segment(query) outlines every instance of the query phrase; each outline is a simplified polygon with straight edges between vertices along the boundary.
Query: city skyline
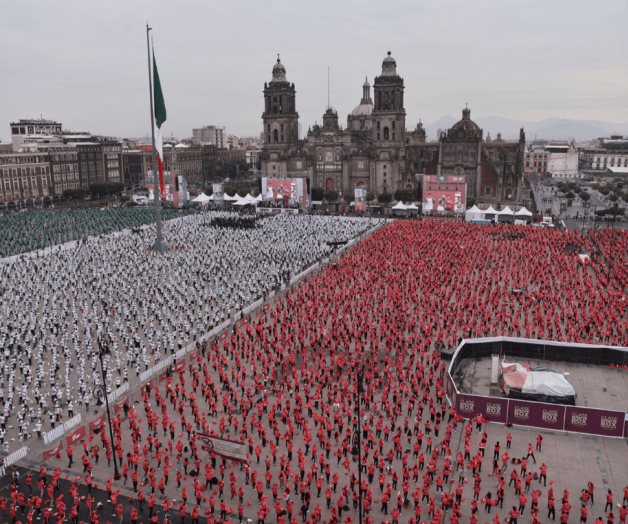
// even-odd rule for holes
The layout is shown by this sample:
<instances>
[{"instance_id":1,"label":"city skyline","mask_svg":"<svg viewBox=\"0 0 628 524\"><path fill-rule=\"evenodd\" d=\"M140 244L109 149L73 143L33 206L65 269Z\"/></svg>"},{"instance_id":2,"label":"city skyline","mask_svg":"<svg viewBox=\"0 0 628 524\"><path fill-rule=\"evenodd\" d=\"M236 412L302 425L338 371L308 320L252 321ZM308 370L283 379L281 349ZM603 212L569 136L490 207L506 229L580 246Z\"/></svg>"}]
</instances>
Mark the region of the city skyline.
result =
<instances>
[{"instance_id":1,"label":"city skyline","mask_svg":"<svg viewBox=\"0 0 628 524\"><path fill-rule=\"evenodd\" d=\"M338 4L323 1L305 13L302 5L281 1L266 6L237 1L209 7L200 1L186 2L185 8L174 12L171 5L161 2L85 4L69 0L62 11L9 2L3 10L0 39L8 51L2 59L6 80L0 86L0 140L10 142L9 121L40 116L63 122L65 128L115 136L140 137L150 132L145 37L146 18L154 30L155 48L168 114L164 136L191 137L192 128L208 124L225 126L228 133L257 137L262 129L263 91L278 53L297 92L296 105L303 134L316 122L320 123L327 104L327 67L331 72L330 104L338 111L341 125L345 124L347 115L359 102L365 75L372 83L388 50L392 52L406 87L407 128L412 129L420 119L429 124L446 115L457 116L467 101L475 116L497 115L522 122L553 117L628 122L628 69L623 55L628 39L621 23L628 18L628 5L621 1L606 2L603 11L585 2L512 1L504 5L485 1L475 2L472 9L461 2L417 3L403 1L382 5L351 1Z\"/></svg>"}]
</instances>

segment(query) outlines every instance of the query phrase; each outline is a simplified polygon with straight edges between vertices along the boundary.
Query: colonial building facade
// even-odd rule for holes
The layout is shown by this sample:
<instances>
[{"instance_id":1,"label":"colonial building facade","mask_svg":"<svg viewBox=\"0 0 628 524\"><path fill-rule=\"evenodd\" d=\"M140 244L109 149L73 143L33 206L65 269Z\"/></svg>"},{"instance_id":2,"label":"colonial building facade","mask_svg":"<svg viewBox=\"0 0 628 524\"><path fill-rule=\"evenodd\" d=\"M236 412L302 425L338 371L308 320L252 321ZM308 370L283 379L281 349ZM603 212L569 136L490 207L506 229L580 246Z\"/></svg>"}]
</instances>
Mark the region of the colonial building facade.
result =
<instances>
[{"instance_id":1,"label":"colonial building facade","mask_svg":"<svg viewBox=\"0 0 628 524\"><path fill-rule=\"evenodd\" d=\"M525 136L522 128L518 142L507 142L503 140L485 141L481 127L471 120L469 108L464 108L460 121L433 142L427 142L425 130L420 122L414 130L406 131L406 112L404 106L404 80L398 75L396 62L389 51L382 64L381 74L374 79L372 99L368 78L363 84L361 101L348 116L346 128L340 128L337 112L328 107L324 114L322 126L314 124L302 141L298 136L299 117L296 107L296 88L287 79L285 68L278 57L272 71L272 80L264 85L264 93L262 175L273 178L307 177L315 187L352 198L354 188L363 188L373 195L392 194L397 190L416 189L422 174L449 175L465 175L467 182L467 196L477 202L498 203L515 203L521 199Z\"/></svg>"}]
</instances>

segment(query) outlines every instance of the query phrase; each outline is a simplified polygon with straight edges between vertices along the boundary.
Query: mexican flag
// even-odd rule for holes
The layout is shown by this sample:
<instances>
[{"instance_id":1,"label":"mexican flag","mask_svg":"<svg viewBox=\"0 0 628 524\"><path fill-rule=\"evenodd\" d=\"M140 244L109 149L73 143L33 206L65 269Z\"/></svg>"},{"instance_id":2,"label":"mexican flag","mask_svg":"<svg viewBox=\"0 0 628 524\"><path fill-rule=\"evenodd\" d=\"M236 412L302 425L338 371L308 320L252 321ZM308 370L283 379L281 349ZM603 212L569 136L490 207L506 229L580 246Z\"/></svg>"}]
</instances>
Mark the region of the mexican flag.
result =
<instances>
[{"instance_id":1,"label":"mexican flag","mask_svg":"<svg viewBox=\"0 0 628 524\"><path fill-rule=\"evenodd\" d=\"M166 109L154 53L153 50L153 76L155 131L155 146L157 151L157 155L160 191L162 200L166 197L164 174L164 166L163 143L161 128L162 124L166 121Z\"/></svg>"}]
</instances>

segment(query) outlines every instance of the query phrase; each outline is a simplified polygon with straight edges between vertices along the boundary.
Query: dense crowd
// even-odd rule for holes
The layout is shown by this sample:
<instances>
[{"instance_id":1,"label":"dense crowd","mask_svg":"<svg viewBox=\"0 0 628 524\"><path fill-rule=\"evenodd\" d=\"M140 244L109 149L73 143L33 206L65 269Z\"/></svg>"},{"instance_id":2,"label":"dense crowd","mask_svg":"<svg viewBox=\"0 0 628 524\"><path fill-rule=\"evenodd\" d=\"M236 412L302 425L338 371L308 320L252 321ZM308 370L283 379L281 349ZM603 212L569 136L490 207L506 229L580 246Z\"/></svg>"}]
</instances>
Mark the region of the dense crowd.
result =
<instances>
[{"instance_id":1,"label":"dense crowd","mask_svg":"<svg viewBox=\"0 0 628 524\"><path fill-rule=\"evenodd\" d=\"M117 209L93 208L71 211L33 211L26 213L3 214L0 218L0 258L6 257L33 251L68 242L83 239L90 236L97 236L128 228L136 227L153 222L155 218L154 209L147 207L134 207ZM166 220L189 213L183 210L164 209L161 217Z\"/></svg>"},{"instance_id":2,"label":"dense crowd","mask_svg":"<svg viewBox=\"0 0 628 524\"><path fill-rule=\"evenodd\" d=\"M165 223L165 238L170 250L162 258L149 249L154 239L153 231L99 238L67 251L57 251L36 257L25 257L0 267L0 346L3 358L0 379L0 444L5 452L31 435L39 435L97 402L95 387L102 383L97 352L99 345L107 344L110 352L103 361L107 371L106 391L111 391L128 381L137 385L139 374L263 296L329 253L329 241L356 237L379 223L375 220L283 215L258 220L257 229L229 229L212 226L212 219L230 215L218 212L197 214Z\"/></svg>"},{"instance_id":3,"label":"dense crowd","mask_svg":"<svg viewBox=\"0 0 628 524\"><path fill-rule=\"evenodd\" d=\"M103 426L89 432L83 443L66 446L49 465L54 469L33 474L30 492L21 484L7 501L0 500L0 515L27 520L47 509L49 519L70 519L91 500L75 490L61 496L55 489L55 479L68 472L90 490L97 482L108 491L110 504L100 511L90 507L91 522L156 522L155 504L186 522L242 522L247 518L259 523L355 523L361 490L365 523L554 522L627 522L628 486L605 491L585 477L577 493L555 483L555 471L544 461L543 435L523 432L496 437L496 429L480 419L464 421L446 402L443 379L445 364L435 346L454 344L459 336L509 335L618 344L627 340L626 310L621 280L626 261L594 258L591 265L581 265L570 246L611 255L615 242L625 246L626 236L519 228L514 236L508 226L487 227L428 221L420 223L396 222L368 238L333 265L325 268L219 338L198 345L198 349L164 376L154 379L114 417L114 446ZM243 443L248 460L240 464L222 459L202 446L199 432ZM356 432L358 417L362 430L362 484L357 483ZM180 242L197 240L201 227L176 233ZM280 224L298 230L302 243L308 234L290 219L278 218ZM120 464L121 480L113 482L111 468L114 452ZM115 505L121 491L135 499L127 508ZM258 237L256 247L276 260L278 255ZM243 237L228 253L233 257L252 237ZM363 370L363 389L358 392L357 370ZM337 226L330 223L328 236L337 236ZM512 288L526 289L513 295Z\"/></svg>"}]
</instances>

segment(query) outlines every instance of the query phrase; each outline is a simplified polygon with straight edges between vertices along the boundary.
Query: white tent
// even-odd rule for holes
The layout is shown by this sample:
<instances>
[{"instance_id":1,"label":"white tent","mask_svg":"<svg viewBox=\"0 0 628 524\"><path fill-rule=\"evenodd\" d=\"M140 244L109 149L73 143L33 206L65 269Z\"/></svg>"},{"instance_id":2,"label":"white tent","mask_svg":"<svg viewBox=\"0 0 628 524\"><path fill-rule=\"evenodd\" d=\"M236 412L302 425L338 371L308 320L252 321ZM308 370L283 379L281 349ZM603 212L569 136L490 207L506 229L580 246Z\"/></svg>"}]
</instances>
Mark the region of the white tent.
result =
<instances>
[{"instance_id":1,"label":"white tent","mask_svg":"<svg viewBox=\"0 0 628 524\"><path fill-rule=\"evenodd\" d=\"M514 215L514 212L510 209L511 208L507 206L500 211L499 212L500 215Z\"/></svg>"},{"instance_id":2,"label":"white tent","mask_svg":"<svg viewBox=\"0 0 628 524\"><path fill-rule=\"evenodd\" d=\"M250 205L257 205L258 201L253 197L249 194L248 194L243 198L242 198L236 202L233 203L233 205L241 206Z\"/></svg>"},{"instance_id":3,"label":"white tent","mask_svg":"<svg viewBox=\"0 0 628 524\"><path fill-rule=\"evenodd\" d=\"M407 208L403 202L401 201L399 201L396 205L392 207L392 210L407 210Z\"/></svg>"},{"instance_id":4,"label":"white tent","mask_svg":"<svg viewBox=\"0 0 628 524\"><path fill-rule=\"evenodd\" d=\"M261 192L257 197L253 197L259 202L261 202L263 200L263 196L262 198Z\"/></svg>"},{"instance_id":5,"label":"white tent","mask_svg":"<svg viewBox=\"0 0 628 524\"><path fill-rule=\"evenodd\" d=\"M499 213L490 205L487 209L483 211L484 216L486 217L486 215L498 215Z\"/></svg>"},{"instance_id":6,"label":"white tent","mask_svg":"<svg viewBox=\"0 0 628 524\"><path fill-rule=\"evenodd\" d=\"M418 212L418 208L414 202L411 202L410 204L406 206L406 209L409 211L414 212Z\"/></svg>"},{"instance_id":7,"label":"white tent","mask_svg":"<svg viewBox=\"0 0 628 524\"><path fill-rule=\"evenodd\" d=\"M239 194L235 193L234 196L231 196L226 193L225 192L223 197L224 201L236 201L240 200Z\"/></svg>"},{"instance_id":8,"label":"white tent","mask_svg":"<svg viewBox=\"0 0 628 524\"><path fill-rule=\"evenodd\" d=\"M515 216L521 216L532 217L532 213L525 207L521 207L518 211L515 212Z\"/></svg>"},{"instance_id":9,"label":"white tent","mask_svg":"<svg viewBox=\"0 0 628 524\"><path fill-rule=\"evenodd\" d=\"M475 204L465 212L465 221L469 222L475 220L481 220L483 217L483 213Z\"/></svg>"},{"instance_id":10,"label":"white tent","mask_svg":"<svg viewBox=\"0 0 628 524\"><path fill-rule=\"evenodd\" d=\"M208 196L203 192L200 194L191 201L193 202L202 203L206 203L211 200L212 200L212 197Z\"/></svg>"}]
</instances>

